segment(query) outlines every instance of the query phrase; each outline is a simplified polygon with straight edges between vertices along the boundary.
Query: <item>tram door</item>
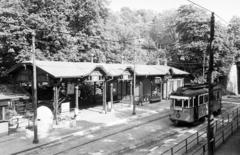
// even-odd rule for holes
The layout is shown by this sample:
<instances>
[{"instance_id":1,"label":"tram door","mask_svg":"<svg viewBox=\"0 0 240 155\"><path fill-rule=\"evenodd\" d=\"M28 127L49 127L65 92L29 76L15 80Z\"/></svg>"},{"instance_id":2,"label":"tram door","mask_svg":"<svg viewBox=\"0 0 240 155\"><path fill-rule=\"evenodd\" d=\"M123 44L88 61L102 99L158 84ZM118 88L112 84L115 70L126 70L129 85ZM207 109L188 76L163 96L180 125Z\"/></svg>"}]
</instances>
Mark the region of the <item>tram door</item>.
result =
<instances>
[{"instance_id":1,"label":"tram door","mask_svg":"<svg viewBox=\"0 0 240 155\"><path fill-rule=\"evenodd\" d=\"M195 96L194 99L194 119L197 120L198 120L198 96Z\"/></svg>"}]
</instances>

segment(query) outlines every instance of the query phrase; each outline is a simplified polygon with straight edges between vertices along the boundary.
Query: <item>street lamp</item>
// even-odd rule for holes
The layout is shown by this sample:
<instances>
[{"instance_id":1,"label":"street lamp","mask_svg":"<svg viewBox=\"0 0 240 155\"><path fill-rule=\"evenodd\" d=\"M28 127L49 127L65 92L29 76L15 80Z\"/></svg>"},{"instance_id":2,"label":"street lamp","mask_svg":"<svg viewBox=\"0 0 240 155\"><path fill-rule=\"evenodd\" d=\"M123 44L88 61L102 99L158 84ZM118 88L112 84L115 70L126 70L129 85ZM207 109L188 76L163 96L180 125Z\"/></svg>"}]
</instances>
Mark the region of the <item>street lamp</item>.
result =
<instances>
[{"instance_id":1,"label":"street lamp","mask_svg":"<svg viewBox=\"0 0 240 155\"><path fill-rule=\"evenodd\" d=\"M33 77L32 84L33 82L32 95L33 104L34 114L33 124L34 130L34 136L33 143L35 144L39 143L38 137L37 122L37 85L36 70L35 53L35 35L36 35L34 31L32 33L32 53L33 69Z\"/></svg>"},{"instance_id":2,"label":"street lamp","mask_svg":"<svg viewBox=\"0 0 240 155\"><path fill-rule=\"evenodd\" d=\"M136 104L135 99L136 91L135 93L136 79L136 50L134 50L134 70L133 85L133 113L131 114L135 115L136 113Z\"/></svg>"}]
</instances>

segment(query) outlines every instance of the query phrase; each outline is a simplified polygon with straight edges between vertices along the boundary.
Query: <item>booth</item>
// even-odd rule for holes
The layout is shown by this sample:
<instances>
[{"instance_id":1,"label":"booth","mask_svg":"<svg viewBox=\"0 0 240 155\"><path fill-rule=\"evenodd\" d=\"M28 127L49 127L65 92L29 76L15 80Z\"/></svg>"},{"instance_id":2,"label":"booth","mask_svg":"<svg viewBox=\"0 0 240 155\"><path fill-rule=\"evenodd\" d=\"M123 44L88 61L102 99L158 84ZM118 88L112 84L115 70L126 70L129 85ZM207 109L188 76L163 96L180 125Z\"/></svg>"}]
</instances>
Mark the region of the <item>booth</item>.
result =
<instances>
[{"instance_id":1,"label":"booth","mask_svg":"<svg viewBox=\"0 0 240 155\"><path fill-rule=\"evenodd\" d=\"M8 134L8 121L6 119L6 110L8 106L8 102L9 103L7 99L0 99L0 136L3 135Z\"/></svg>"}]
</instances>

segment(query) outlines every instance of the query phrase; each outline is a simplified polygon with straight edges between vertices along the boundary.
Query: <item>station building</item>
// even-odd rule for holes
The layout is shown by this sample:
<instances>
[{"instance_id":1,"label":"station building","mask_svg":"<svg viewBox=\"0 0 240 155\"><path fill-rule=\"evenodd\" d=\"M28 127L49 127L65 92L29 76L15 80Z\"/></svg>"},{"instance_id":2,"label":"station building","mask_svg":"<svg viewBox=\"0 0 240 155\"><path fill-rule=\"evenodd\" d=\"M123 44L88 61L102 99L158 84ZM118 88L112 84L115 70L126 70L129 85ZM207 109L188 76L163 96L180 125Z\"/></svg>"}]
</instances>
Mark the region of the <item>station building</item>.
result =
<instances>
[{"instance_id":1,"label":"station building","mask_svg":"<svg viewBox=\"0 0 240 155\"><path fill-rule=\"evenodd\" d=\"M170 66L162 65L154 65L110 64L100 63L78 62L41 61L36 61L37 75L38 104L45 104L51 108L55 109L55 106L65 102L70 102L70 108L83 108L102 104L105 110L107 105L110 101L112 105L117 102L123 102L131 105L134 102L139 103L160 101L163 99L168 99L168 97L171 92L184 85L184 79L190 74L186 72ZM26 88L31 93L32 77L32 61L17 64L8 71L8 75L12 82ZM137 82L133 82L135 78Z\"/></svg>"}]
</instances>

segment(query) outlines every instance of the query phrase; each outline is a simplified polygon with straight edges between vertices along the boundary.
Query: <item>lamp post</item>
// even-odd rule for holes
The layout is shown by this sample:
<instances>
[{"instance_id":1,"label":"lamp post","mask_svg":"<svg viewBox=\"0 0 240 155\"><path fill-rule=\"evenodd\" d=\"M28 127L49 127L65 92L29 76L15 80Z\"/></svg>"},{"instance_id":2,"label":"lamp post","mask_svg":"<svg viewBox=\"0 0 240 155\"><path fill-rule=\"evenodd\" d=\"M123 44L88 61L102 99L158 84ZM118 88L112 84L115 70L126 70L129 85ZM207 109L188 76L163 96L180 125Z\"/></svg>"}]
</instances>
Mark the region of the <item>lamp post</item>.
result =
<instances>
[{"instance_id":1,"label":"lamp post","mask_svg":"<svg viewBox=\"0 0 240 155\"><path fill-rule=\"evenodd\" d=\"M37 119L37 83L36 70L35 53L35 35L36 35L34 31L32 33L32 53L33 69L33 74L32 87L33 85L32 92L32 99L33 103L34 115L33 123L34 131L34 136L33 143L35 144L39 143L38 136Z\"/></svg>"},{"instance_id":2,"label":"lamp post","mask_svg":"<svg viewBox=\"0 0 240 155\"><path fill-rule=\"evenodd\" d=\"M134 50L134 70L133 85L133 110L132 114L135 115L136 113L136 103L135 99L136 91L135 93L136 79L136 50Z\"/></svg>"}]
</instances>

